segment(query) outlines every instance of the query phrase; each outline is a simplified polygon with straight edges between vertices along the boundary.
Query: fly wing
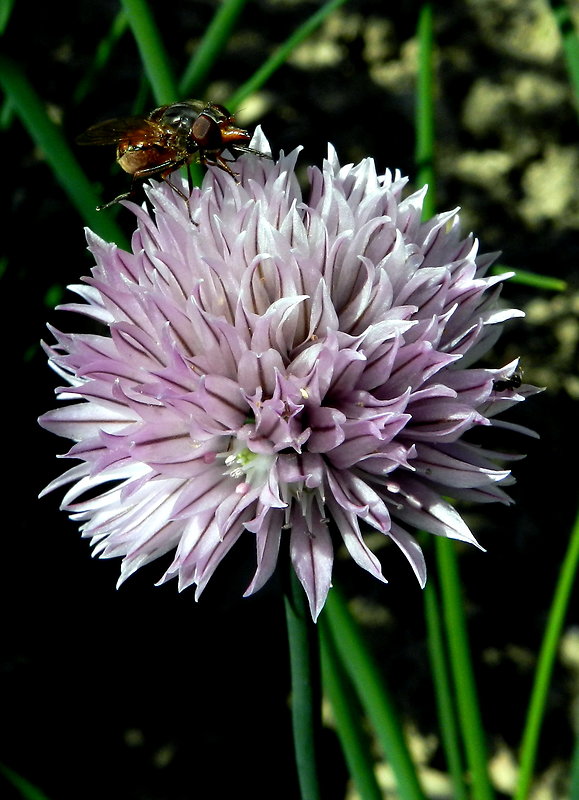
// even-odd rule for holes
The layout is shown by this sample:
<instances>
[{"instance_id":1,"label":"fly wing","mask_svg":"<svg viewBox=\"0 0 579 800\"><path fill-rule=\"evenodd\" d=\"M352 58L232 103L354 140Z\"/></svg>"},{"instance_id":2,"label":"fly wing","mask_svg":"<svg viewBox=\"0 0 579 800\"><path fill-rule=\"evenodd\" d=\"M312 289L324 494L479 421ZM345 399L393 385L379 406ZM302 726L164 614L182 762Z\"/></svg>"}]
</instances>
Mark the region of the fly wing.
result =
<instances>
[{"instance_id":1,"label":"fly wing","mask_svg":"<svg viewBox=\"0 0 579 800\"><path fill-rule=\"evenodd\" d=\"M118 144L121 140L130 144L135 141L146 145L155 143L159 137L159 126L142 116L129 116L104 121L93 125L77 137L76 142L82 145L99 145Z\"/></svg>"}]
</instances>

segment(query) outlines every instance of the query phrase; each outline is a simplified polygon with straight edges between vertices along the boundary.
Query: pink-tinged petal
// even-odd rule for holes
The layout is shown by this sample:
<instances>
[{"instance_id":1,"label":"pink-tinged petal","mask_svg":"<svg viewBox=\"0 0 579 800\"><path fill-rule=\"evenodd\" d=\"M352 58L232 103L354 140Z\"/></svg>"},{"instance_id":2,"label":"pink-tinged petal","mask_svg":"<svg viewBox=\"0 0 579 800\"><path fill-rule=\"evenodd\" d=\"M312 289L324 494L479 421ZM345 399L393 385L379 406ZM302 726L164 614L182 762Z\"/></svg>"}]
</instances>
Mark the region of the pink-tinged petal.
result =
<instances>
[{"instance_id":1,"label":"pink-tinged petal","mask_svg":"<svg viewBox=\"0 0 579 800\"><path fill-rule=\"evenodd\" d=\"M282 357L277 351L270 348L264 352L257 353L248 349L240 358L238 364L238 383L247 395L253 395L259 390L264 394L274 395L276 387L276 376L285 369Z\"/></svg>"},{"instance_id":2,"label":"pink-tinged petal","mask_svg":"<svg viewBox=\"0 0 579 800\"><path fill-rule=\"evenodd\" d=\"M308 338L312 341L319 337L323 337L327 336L328 331L338 330L339 326L339 319L333 304L330 289L325 281L320 279L313 294L311 303L310 322L308 333Z\"/></svg>"},{"instance_id":3,"label":"pink-tinged petal","mask_svg":"<svg viewBox=\"0 0 579 800\"><path fill-rule=\"evenodd\" d=\"M328 467L326 472L326 476L331 497L345 510L360 515L366 515L369 508L381 502L379 495L363 480L353 473L334 470Z\"/></svg>"},{"instance_id":4,"label":"pink-tinged petal","mask_svg":"<svg viewBox=\"0 0 579 800\"><path fill-rule=\"evenodd\" d=\"M67 303L58 305L56 310L63 311L69 311L85 315L104 324L108 324L114 322L114 315L102 305L102 295L93 286L78 285L69 285L67 288L75 293L85 300L86 304L76 303Z\"/></svg>"},{"instance_id":5,"label":"pink-tinged petal","mask_svg":"<svg viewBox=\"0 0 579 800\"><path fill-rule=\"evenodd\" d=\"M379 424L371 420L349 421L344 427L347 433L346 441L327 454L333 466L339 469L346 469L356 465L368 458L375 457L407 424L412 417L408 414L393 415L388 420L384 420Z\"/></svg>"},{"instance_id":6,"label":"pink-tinged petal","mask_svg":"<svg viewBox=\"0 0 579 800\"><path fill-rule=\"evenodd\" d=\"M308 401L308 407L314 407L320 404L330 389L334 376L353 360L363 360L363 356L357 354L352 351L339 350L338 342L333 333L329 332L327 338L322 342L315 342L300 352L297 356L288 366L288 370L294 379L295 384L304 398Z\"/></svg>"},{"instance_id":7,"label":"pink-tinged petal","mask_svg":"<svg viewBox=\"0 0 579 800\"><path fill-rule=\"evenodd\" d=\"M74 481L79 482L86 477L90 469L89 465L85 463L81 463L69 469L53 480L40 492L39 497L40 499L52 491L61 488L67 484ZM95 483L99 486L102 482L102 478L99 476Z\"/></svg>"},{"instance_id":8,"label":"pink-tinged petal","mask_svg":"<svg viewBox=\"0 0 579 800\"><path fill-rule=\"evenodd\" d=\"M485 468L478 464L456 458L449 453L444 451L441 446L433 447L419 442L416 447L416 456L412 461L412 465L417 472L430 480L449 487L458 488L470 488L487 486L489 483L503 481L509 476L511 470L499 470L495 468Z\"/></svg>"},{"instance_id":9,"label":"pink-tinged petal","mask_svg":"<svg viewBox=\"0 0 579 800\"><path fill-rule=\"evenodd\" d=\"M432 399L426 402L420 401L407 407L412 414L412 424L406 433L417 442L423 441L450 442L455 441L466 431L476 425L490 425L489 421L476 410L464 404L449 400Z\"/></svg>"},{"instance_id":10,"label":"pink-tinged petal","mask_svg":"<svg viewBox=\"0 0 579 800\"><path fill-rule=\"evenodd\" d=\"M511 505L513 501L506 492L500 487L513 485L515 481L511 476L502 481L500 486L493 484L487 486L476 488L458 488L452 490L453 498L460 501L464 501L468 503L480 503L499 502L505 505ZM440 491L440 487L436 484L433 485Z\"/></svg>"},{"instance_id":11,"label":"pink-tinged petal","mask_svg":"<svg viewBox=\"0 0 579 800\"><path fill-rule=\"evenodd\" d=\"M283 356L287 350L287 342L292 340L292 330L297 322L296 312L299 307L308 297L302 295L278 300L269 307L266 313L261 316L251 313L250 318L253 330L251 346L256 352L261 352L270 348L279 349Z\"/></svg>"},{"instance_id":12,"label":"pink-tinged petal","mask_svg":"<svg viewBox=\"0 0 579 800\"><path fill-rule=\"evenodd\" d=\"M230 497L233 489L232 481L224 476L220 470L214 466L213 468L208 468L205 473L196 476L195 482L191 481L181 493L173 508L172 519L180 518L185 519L193 515L210 510L215 513L220 504Z\"/></svg>"},{"instance_id":13,"label":"pink-tinged petal","mask_svg":"<svg viewBox=\"0 0 579 800\"><path fill-rule=\"evenodd\" d=\"M241 520L245 524L252 514L255 507L256 500L259 498L261 492L260 488L254 488L244 484L234 483L235 489L229 493L226 499L221 502L214 512L215 519L219 529L226 530L235 525ZM231 490L231 483L229 487Z\"/></svg>"},{"instance_id":14,"label":"pink-tinged petal","mask_svg":"<svg viewBox=\"0 0 579 800\"><path fill-rule=\"evenodd\" d=\"M311 435L309 439L308 446L309 451L315 453L321 453L326 452L335 448L345 440L346 435L343 428L343 424L346 420L346 416L342 412L332 408L321 408L313 408L309 415L309 420L311 428Z\"/></svg>"},{"instance_id":15,"label":"pink-tinged petal","mask_svg":"<svg viewBox=\"0 0 579 800\"><path fill-rule=\"evenodd\" d=\"M135 545L127 555L122 559L119 578L117 584L117 589L133 574L140 568L164 555L174 549L182 535L182 524L168 523L162 527L151 530L150 537Z\"/></svg>"},{"instance_id":16,"label":"pink-tinged petal","mask_svg":"<svg viewBox=\"0 0 579 800\"><path fill-rule=\"evenodd\" d=\"M136 422L135 417L129 416L129 410L125 408L120 412L91 403L82 402L56 409L41 416L38 421L43 427L52 432L79 442L88 434L92 434L96 430L102 430L110 432L121 431L131 424Z\"/></svg>"},{"instance_id":17,"label":"pink-tinged petal","mask_svg":"<svg viewBox=\"0 0 579 800\"><path fill-rule=\"evenodd\" d=\"M368 456L360 466L360 471L365 474L383 476L388 474L400 467L413 471L413 461L415 453L415 445L405 445L401 443L390 443L384 447L380 453L375 454Z\"/></svg>"},{"instance_id":18,"label":"pink-tinged petal","mask_svg":"<svg viewBox=\"0 0 579 800\"><path fill-rule=\"evenodd\" d=\"M159 557L175 547L181 538L183 526L170 521L170 504L165 496L156 496L147 497L143 502L133 504L129 512L124 515L122 536L118 536L115 532L109 533L105 539L101 539L94 549L94 553L104 559L122 555L128 560L145 557L147 563ZM99 532L96 530L90 529L92 537ZM88 527L83 533L88 533Z\"/></svg>"},{"instance_id":19,"label":"pink-tinged petal","mask_svg":"<svg viewBox=\"0 0 579 800\"><path fill-rule=\"evenodd\" d=\"M218 376L207 375L196 392L196 400L203 408L207 414L226 429L234 430L243 424L248 409L239 386L232 380Z\"/></svg>"},{"instance_id":20,"label":"pink-tinged petal","mask_svg":"<svg viewBox=\"0 0 579 800\"><path fill-rule=\"evenodd\" d=\"M320 456L308 453L300 454L288 454L282 459L278 459L277 468L279 480L282 485L289 485L296 484L299 486L303 486L308 489L319 489L322 485L325 473L325 467L324 462Z\"/></svg>"},{"instance_id":21,"label":"pink-tinged petal","mask_svg":"<svg viewBox=\"0 0 579 800\"><path fill-rule=\"evenodd\" d=\"M394 480L388 482L388 489L392 499L392 512L399 519L418 529L423 529L434 534L467 542L481 548L456 509L430 488L426 484L408 476L404 476L397 484Z\"/></svg>"},{"instance_id":22,"label":"pink-tinged petal","mask_svg":"<svg viewBox=\"0 0 579 800\"><path fill-rule=\"evenodd\" d=\"M243 596L249 596L262 588L272 575L276 567L280 546L283 522L282 513L277 512L270 514L266 517L262 526L256 533L257 568L252 580Z\"/></svg>"},{"instance_id":23,"label":"pink-tinged petal","mask_svg":"<svg viewBox=\"0 0 579 800\"><path fill-rule=\"evenodd\" d=\"M328 504L334 521L349 553L357 564L383 583L388 583L383 575L380 562L364 541L360 529L358 519L355 514L346 512L338 505L330 501Z\"/></svg>"},{"instance_id":24,"label":"pink-tinged petal","mask_svg":"<svg viewBox=\"0 0 579 800\"><path fill-rule=\"evenodd\" d=\"M182 533L176 547L173 561L156 584L161 585L176 577L178 578L178 590L181 591L195 583L197 562L195 555L195 549L199 542L206 541L208 547L219 542L218 530L211 513L192 517L187 523L181 522Z\"/></svg>"},{"instance_id":25,"label":"pink-tinged petal","mask_svg":"<svg viewBox=\"0 0 579 800\"><path fill-rule=\"evenodd\" d=\"M211 538L207 534L202 541L202 548L198 547L199 553L195 552L195 570L193 579L196 585L195 599L198 599L218 566L245 530L241 525L234 526L224 533L218 530L217 524L211 527ZM180 590L186 588L180 580Z\"/></svg>"},{"instance_id":26,"label":"pink-tinged petal","mask_svg":"<svg viewBox=\"0 0 579 800\"><path fill-rule=\"evenodd\" d=\"M427 576L426 564L422 550L414 538L400 527L398 524L392 523L389 533L389 535L398 546L405 556L410 564L422 588L425 587Z\"/></svg>"},{"instance_id":27,"label":"pink-tinged petal","mask_svg":"<svg viewBox=\"0 0 579 800\"><path fill-rule=\"evenodd\" d=\"M322 609L330 587L333 561L333 549L327 525L324 521L318 521L311 531L307 526L304 517L297 513L293 513L291 522L290 553L292 564L308 598L312 618L316 621L319 614Z\"/></svg>"},{"instance_id":28,"label":"pink-tinged petal","mask_svg":"<svg viewBox=\"0 0 579 800\"><path fill-rule=\"evenodd\" d=\"M502 420L497 420L493 419L490 423L493 427L498 427L523 435L538 439L539 438L539 434L528 427L509 422Z\"/></svg>"}]
</instances>

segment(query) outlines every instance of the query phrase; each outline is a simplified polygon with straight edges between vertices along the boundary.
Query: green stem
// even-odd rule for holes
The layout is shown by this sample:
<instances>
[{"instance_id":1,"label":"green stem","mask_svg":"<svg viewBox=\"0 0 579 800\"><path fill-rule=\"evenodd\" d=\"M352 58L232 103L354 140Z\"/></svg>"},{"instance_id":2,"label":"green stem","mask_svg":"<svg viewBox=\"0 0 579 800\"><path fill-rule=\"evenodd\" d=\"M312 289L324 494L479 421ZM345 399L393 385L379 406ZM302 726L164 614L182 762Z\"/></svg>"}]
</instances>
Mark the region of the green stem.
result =
<instances>
[{"instance_id":1,"label":"green stem","mask_svg":"<svg viewBox=\"0 0 579 800\"><path fill-rule=\"evenodd\" d=\"M452 694L449 670L444 645L439 603L432 577L424 590L425 617L428 631L428 647L436 698L442 743L453 785L453 800L467 800L467 794L464 779L461 749L456 717L455 703Z\"/></svg>"},{"instance_id":2,"label":"green stem","mask_svg":"<svg viewBox=\"0 0 579 800\"><path fill-rule=\"evenodd\" d=\"M290 565L289 586L285 599L285 605L289 644L292 691L292 720L296 761L302 800L319 800L320 793L317 769L317 745L321 723L321 702L319 656L319 648L316 628L311 617L305 593L292 567Z\"/></svg>"},{"instance_id":3,"label":"green stem","mask_svg":"<svg viewBox=\"0 0 579 800\"><path fill-rule=\"evenodd\" d=\"M328 596L323 613L340 659L354 686L366 713L373 725L378 739L396 777L398 794L401 800L424 800L424 796L417 777L416 770L409 753L404 737L402 727L393 703L384 683L383 677L365 643L358 627L350 614L344 599L335 585Z\"/></svg>"},{"instance_id":4,"label":"green stem","mask_svg":"<svg viewBox=\"0 0 579 800\"><path fill-rule=\"evenodd\" d=\"M423 218L427 219L433 216L436 204L435 195L435 179L434 160L435 138L434 106L435 88L434 70L433 66L434 32L433 11L430 3L424 3L421 8L418 21L417 36L419 45L418 58L417 89L415 122L416 128L415 161L417 169L417 184L421 186L428 185L429 190L424 202L423 213Z\"/></svg>"},{"instance_id":5,"label":"green stem","mask_svg":"<svg viewBox=\"0 0 579 800\"><path fill-rule=\"evenodd\" d=\"M15 0L4 0L4 2L0 3L0 34L4 34L5 31L8 25L9 20L15 5Z\"/></svg>"},{"instance_id":6,"label":"green stem","mask_svg":"<svg viewBox=\"0 0 579 800\"><path fill-rule=\"evenodd\" d=\"M472 663L470 656L463 600L454 543L450 540L436 536L435 543L443 606L443 612L459 715L459 722L461 727L472 784L472 800L491 800L494 796L487 769L487 750L477 695Z\"/></svg>"},{"instance_id":7,"label":"green stem","mask_svg":"<svg viewBox=\"0 0 579 800\"><path fill-rule=\"evenodd\" d=\"M417 171L417 182L419 186L428 185L429 189L423 204L423 219L430 219L436 212L436 175L434 162L435 146L435 101L436 87L434 65L434 19L432 3L424 3L421 7L417 26L418 54L415 124L416 131L415 160ZM425 616L428 629L428 643L443 744L457 800L463 800L466 796L463 774L460 739L457 727L455 704L453 700L443 638L439 609L434 587L430 583L424 591ZM467 659L468 647L465 654L462 646L462 659ZM482 790L481 797L489 796ZM447 597L450 589L446 585ZM478 780L473 774L473 782Z\"/></svg>"},{"instance_id":8,"label":"green stem","mask_svg":"<svg viewBox=\"0 0 579 800\"><path fill-rule=\"evenodd\" d=\"M48 116L43 103L36 93L18 65L5 56L0 55L0 83L32 139L42 151L56 178L89 227L108 241L114 241L121 246L125 246L126 238L109 214L99 214L96 210L99 199L74 156L60 128L56 126Z\"/></svg>"},{"instance_id":9,"label":"green stem","mask_svg":"<svg viewBox=\"0 0 579 800\"><path fill-rule=\"evenodd\" d=\"M170 66L170 62L146 0L121 0L121 2L140 53L141 60L150 83L156 102L163 104L175 102L178 98L177 86Z\"/></svg>"},{"instance_id":10,"label":"green stem","mask_svg":"<svg viewBox=\"0 0 579 800\"><path fill-rule=\"evenodd\" d=\"M567 551L560 571L538 660L521 747L521 764L515 800L527 800L534 769L538 744L548 691L560 636L579 563L579 514L573 526Z\"/></svg>"},{"instance_id":11,"label":"green stem","mask_svg":"<svg viewBox=\"0 0 579 800\"><path fill-rule=\"evenodd\" d=\"M551 5L554 18L559 28L562 41L563 53L569 77L569 80L574 94L575 108L579 114L579 36L573 25L573 18L571 12L570 3L560 2L555 2L551 0Z\"/></svg>"},{"instance_id":12,"label":"green stem","mask_svg":"<svg viewBox=\"0 0 579 800\"><path fill-rule=\"evenodd\" d=\"M0 763L0 774L4 776L6 780L17 790L22 800L48 800L48 797L36 786L23 777L18 773L2 763Z\"/></svg>"},{"instance_id":13,"label":"green stem","mask_svg":"<svg viewBox=\"0 0 579 800\"><path fill-rule=\"evenodd\" d=\"M262 87L273 73L286 62L292 50L313 33L313 32L333 10L344 4L347 0L329 0L322 7L295 30L293 34L281 45L274 52L262 65L247 82L240 86L228 100L228 106L233 110L238 108L243 99Z\"/></svg>"},{"instance_id":14,"label":"green stem","mask_svg":"<svg viewBox=\"0 0 579 800\"><path fill-rule=\"evenodd\" d=\"M363 719L360 706L353 692L352 686L341 663L323 614L319 620L322 663L323 688L331 706L338 736L346 761L349 773L356 787L360 800L381 800L382 793L376 779L368 736L363 727Z\"/></svg>"},{"instance_id":15,"label":"green stem","mask_svg":"<svg viewBox=\"0 0 579 800\"><path fill-rule=\"evenodd\" d=\"M576 735L570 773L570 778L569 797L575 800L579 797L579 727L577 724L577 720L575 720Z\"/></svg>"},{"instance_id":16,"label":"green stem","mask_svg":"<svg viewBox=\"0 0 579 800\"><path fill-rule=\"evenodd\" d=\"M79 81L74 92L73 98L75 103L79 103L83 100L90 90L97 76L103 69L110 59L114 49L126 31L128 25L126 14L121 10L117 14L113 20L107 34L99 41L94 58L87 71Z\"/></svg>"},{"instance_id":17,"label":"green stem","mask_svg":"<svg viewBox=\"0 0 579 800\"><path fill-rule=\"evenodd\" d=\"M492 266L492 274L496 275L511 271L515 273L511 279L511 282L520 284L547 291L563 292L568 290L568 286L567 282L561 279L541 274L518 269L514 270L508 266L500 263Z\"/></svg>"},{"instance_id":18,"label":"green stem","mask_svg":"<svg viewBox=\"0 0 579 800\"><path fill-rule=\"evenodd\" d=\"M179 93L182 98L188 97L206 82L209 73L217 58L226 45L241 13L248 0L224 0L218 7L213 19L204 34L202 40L193 55L179 83Z\"/></svg>"}]
</instances>

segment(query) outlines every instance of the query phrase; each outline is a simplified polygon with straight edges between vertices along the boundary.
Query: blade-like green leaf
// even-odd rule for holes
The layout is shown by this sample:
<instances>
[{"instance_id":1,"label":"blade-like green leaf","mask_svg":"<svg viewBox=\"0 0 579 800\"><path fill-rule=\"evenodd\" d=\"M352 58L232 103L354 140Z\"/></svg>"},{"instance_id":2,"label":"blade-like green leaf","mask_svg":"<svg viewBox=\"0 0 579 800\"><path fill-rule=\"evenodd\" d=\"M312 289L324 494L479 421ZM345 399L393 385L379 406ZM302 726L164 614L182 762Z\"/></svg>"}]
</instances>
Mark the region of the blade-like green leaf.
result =
<instances>
[{"instance_id":1,"label":"blade-like green leaf","mask_svg":"<svg viewBox=\"0 0 579 800\"><path fill-rule=\"evenodd\" d=\"M141 59L156 101L160 105L172 103L179 100L177 86L170 64L169 58L146 0L121 0L123 8L139 50Z\"/></svg>"},{"instance_id":2,"label":"blade-like green leaf","mask_svg":"<svg viewBox=\"0 0 579 800\"><path fill-rule=\"evenodd\" d=\"M289 38L281 45L274 52L254 74L250 79L237 89L229 99L229 107L234 110L239 107L242 101L251 94L261 88L276 70L286 62L291 52L309 36L323 21L328 15L347 1L345 0L330 0L293 32Z\"/></svg>"},{"instance_id":3,"label":"blade-like green leaf","mask_svg":"<svg viewBox=\"0 0 579 800\"><path fill-rule=\"evenodd\" d=\"M322 614L342 663L352 682L367 716L374 728L376 736L393 771L397 782L397 791L401 800L425 800L404 736L401 722L385 684L383 675L370 652L356 623L349 611L343 596L334 584L329 594Z\"/></svg>"},{"instance_id":4,"label":"blade-like green leaf","mask_svg":"<svg viewBox=\"0 0 579 800\"><path fill-rule=\"evenodd\" d=\"M3 34L5 31L7 26L15 4L15 0L3 0L0 4L0 34Z\"/></svg>"},{"instance_id":5,"label":"blade-like green leaf","mask_svg":"<svg viewBox=\"0 0 579 800\"><path fill-rule=\"evenodd\" d=\"M453 787L453 800L469 800L464 780L461 743L457 723L456 706L452 692L448 660L444 642L443 629L439 602L434 584L434 579L430 578L424 590L424 605L428 636L428 646L431 669L435 692L441 739Z\"/></svg>"},{"instance_id":6,"label":"blade-like green leaf","mask_svg":"<svg viewBox=\"0 0 579 800\"><path fill-rule=\"evenodd\" d=\"M0 772L12 786L14 786L24 800L48 800L48 797L37 787L16 772L5 765L0 763Z\"/></svg>"},{"instance_id":7,"label":"blade-like green leaf","mask_svg":"<svg viewBox=\"0 0 579 800\"><path fill-rule=\"evenodd\" d=\"M416 134L415 153L415 161L417 172L417 184L421 186L428 185L429 189L423 203L423 219L430 219L436 211L435 186L436 177L434 163L435 139L434 110L435 86L433 63L434 57L433 51L434 47L433 14L431 3L424 3L421 8L418 23L417 36L419 47L418 54L415 123Z\"/></svg>"},{"instance_id":8,"label":"blade-like green leaf","mask_svg":"<svg viewBox=\"0 0 579 800\"><path fill-rule=\"evenodd\" d=\"M125 236L108 213L99 214L96 210L99 199L77 161L60 129L50 119L42 102L25 76L19 65L0 53L0 84L12 103L15 110L32 138L43 153L56 178L89 227L104 238L122 244L125 240Z\"/></svg>"},{"instance_id":9,"label":"blade-like green leaf","mask_svg":"<svg viewBox=\"0 0 579 800\"><path fill-rule=\"evenodd\" d=\"M557 650L563 625L579 567L579 513L572 529L568 547L561 567L550 610L546 628L538 659L533 687L527 713L527 717L521 745L519 780L514 800L524 800L528 799L536 758L538 745L554 663L557 656Z\"/></svg>"},{"instance_id":10,"label":"blade-like green leaf","mask_svg":"<svg viewBox=\"0 0 579 800\"><path fill-rule=\"evenodd\" d=\"M321 717L319 645L316 630L310 614L305 593L291 565L289 565L288 586L285 598L286 621L288 634L292 689L291 700L295 755L302 800L320 800L317 757Z\"/></svg>"},{"instance_id":11,"label":"blade-like green leaf","mask_svg":"<svg viewBox=\"0 0 579 800\"><path fill-rule=\"evenodd\" d=\"M352 685L347 676L334 645L323 614L319 621L322 662L323 687L331 706L338 736L351 777L361 800L381 800L382 794L375 775L371 748L368 735L364 728L364 718L360 705L355 696Z\"/></svg>"},{"instance_id":12,"label":"blade-like green leaf","mask_svg":"<svg viewBox=\"0 0 579 800\"><path fill-rule=\"evenodd\" d=\"M571 3L559 2L550 1L554 18L559 28L562 40L564 57L569 77L569 81L573 90L574 95L575 107L579 115L579 34L573 24L573 16L571 12Z\"/></svg>"},{"instance_id":13,"label":"blade-like green leaf","mask_svg":"<svg viewBox=\"0 0 579 800\"><path fill-rule=\"evenodd\" d=\"M459 714L459 721L466 753L466 758L470 774L472 800L492 800L494 793L488 774L488 759L485 733L482 723L468 638L461 584L453 541L440 537L435 537L434 544L436 551L446 637L450 656L450 663Z\"/></svg>"},{"instance_id":14,"label":"blade-like green leaf","mask_svg":"<svg viewBox=\"0 0 579 800\"><path fill-rule=\"evenodd\" d=\"M568 287L566 282L558 278L519 269L512 269L506 265L496 264L492 269L493 274L501 274L512 271L514 274L510 281L542 290L561 292L566 291Z\"/></svg>"},{"instance_id":15,"label":"blade-like green leaf","mask_svg":"<svg viewBox=\"0 0 579 800\"><path fill-rule=\"evenodd\" d=\"M122 10L115 16L107 34L100 40L93 60L85 75L79 80L74 93L74 99L75 103L79 103L89 92L99 73L101 72L108 62L116 45L127 30L128 24L126 14Z\"/></svg>"},{"instance_id":16,"label":"blade-like green leaf","mask_svg":"<svg viewBox=\"0 0 579 800\"><path fill-rule=\"evenodd\" d=\"M224 48L241 13L248 0L224 0L217 10L211 23L206 30L200 43L193 55L179 83L180 98L190 97L203 86L213 65Z\"/></svg>"}]
</instances>

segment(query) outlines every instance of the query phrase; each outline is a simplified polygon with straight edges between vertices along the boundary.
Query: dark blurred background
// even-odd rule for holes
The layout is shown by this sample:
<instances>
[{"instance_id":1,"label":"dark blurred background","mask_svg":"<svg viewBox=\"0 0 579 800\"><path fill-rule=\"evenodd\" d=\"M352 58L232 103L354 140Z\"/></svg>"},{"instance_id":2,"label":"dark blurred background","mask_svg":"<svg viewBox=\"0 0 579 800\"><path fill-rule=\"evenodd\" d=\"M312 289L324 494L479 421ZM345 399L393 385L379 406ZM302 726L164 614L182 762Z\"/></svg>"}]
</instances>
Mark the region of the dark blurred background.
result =
<instances>
[{"instance_id":1,"label":"dark blurred background","mask_svg":"<svg viewBox=\"0 0 579 800\"><path fill-rule=\"evenodd\" d=\"M51 309L65 287L90 270L81 220L17 118L3 132L2 243L6 442L0 679L0 760L40 786L51 800L184 800L219 797L296 799L288 702L289 678L283 603L276 580L253 599L240 597L254 569L251 547L238 544L196 604L191 589L178 596L175 582L155 589L164 564L149 565L116 592L119 562L91 560L88 546L58 507L58 492L38 502L37 493L66 466L54 458L67 444L37 427L35 417L54 406L53 389L57 383L39 346L47 320L70 331L76 321ZM556 294L508 284L502 293L507 303L527 310L527 320L512 322L496 349L493 366L521 355L526 381L548 387L509 417L539 431L542 440L509 440L505 447L529 452L526 460L515 464L514 506L467 509L464 513L487 554L469 548L460 552L467 608L486 731L496 760L494 778L508 789L510 757L519 745L538 646L577 504L577 396L579 173L577 120L558 35L547 4L538 0L456 0L435 8L437 49L438 209L461 206L465 227L478 233L482 251L501 249L503 264L568 280L569 292ZM250 128L261 122L275 152L304 145L301 164L320 163L331 140L343 164L373 155L380 170L397 167L413 179L417 4L358 0L343 6L239 112L239 121ZM18 2L1 45L17 61L70 140L97 120L135 112L142 71L135 43L126 32L105 69L80 100L74 95L118 9L116 2L81 0L66 9ZM337 574L367 630L391 687L433 769L445 770L434 737L438 731L425 645L421 591L399 553L381 550L388 586L381 586L347 560L337 562ZM319 4L302 0L249 3L202 96L222 103ZM571 713L578 683L579 659L573 647L579 622L575 596L552 686L538 768L557 798L572 747ZM179 76L215 12L215 1L155 2L150 5ZM79 160L106 200L126 188L127 181L107 148L76 150ZM324 758L334 781L327 798L345 797L345 770L330 728ZM117 221L130 235L134 218L119 208ZM145 110L157 104L145 94Z\"/></svg>"}]
</instances>

